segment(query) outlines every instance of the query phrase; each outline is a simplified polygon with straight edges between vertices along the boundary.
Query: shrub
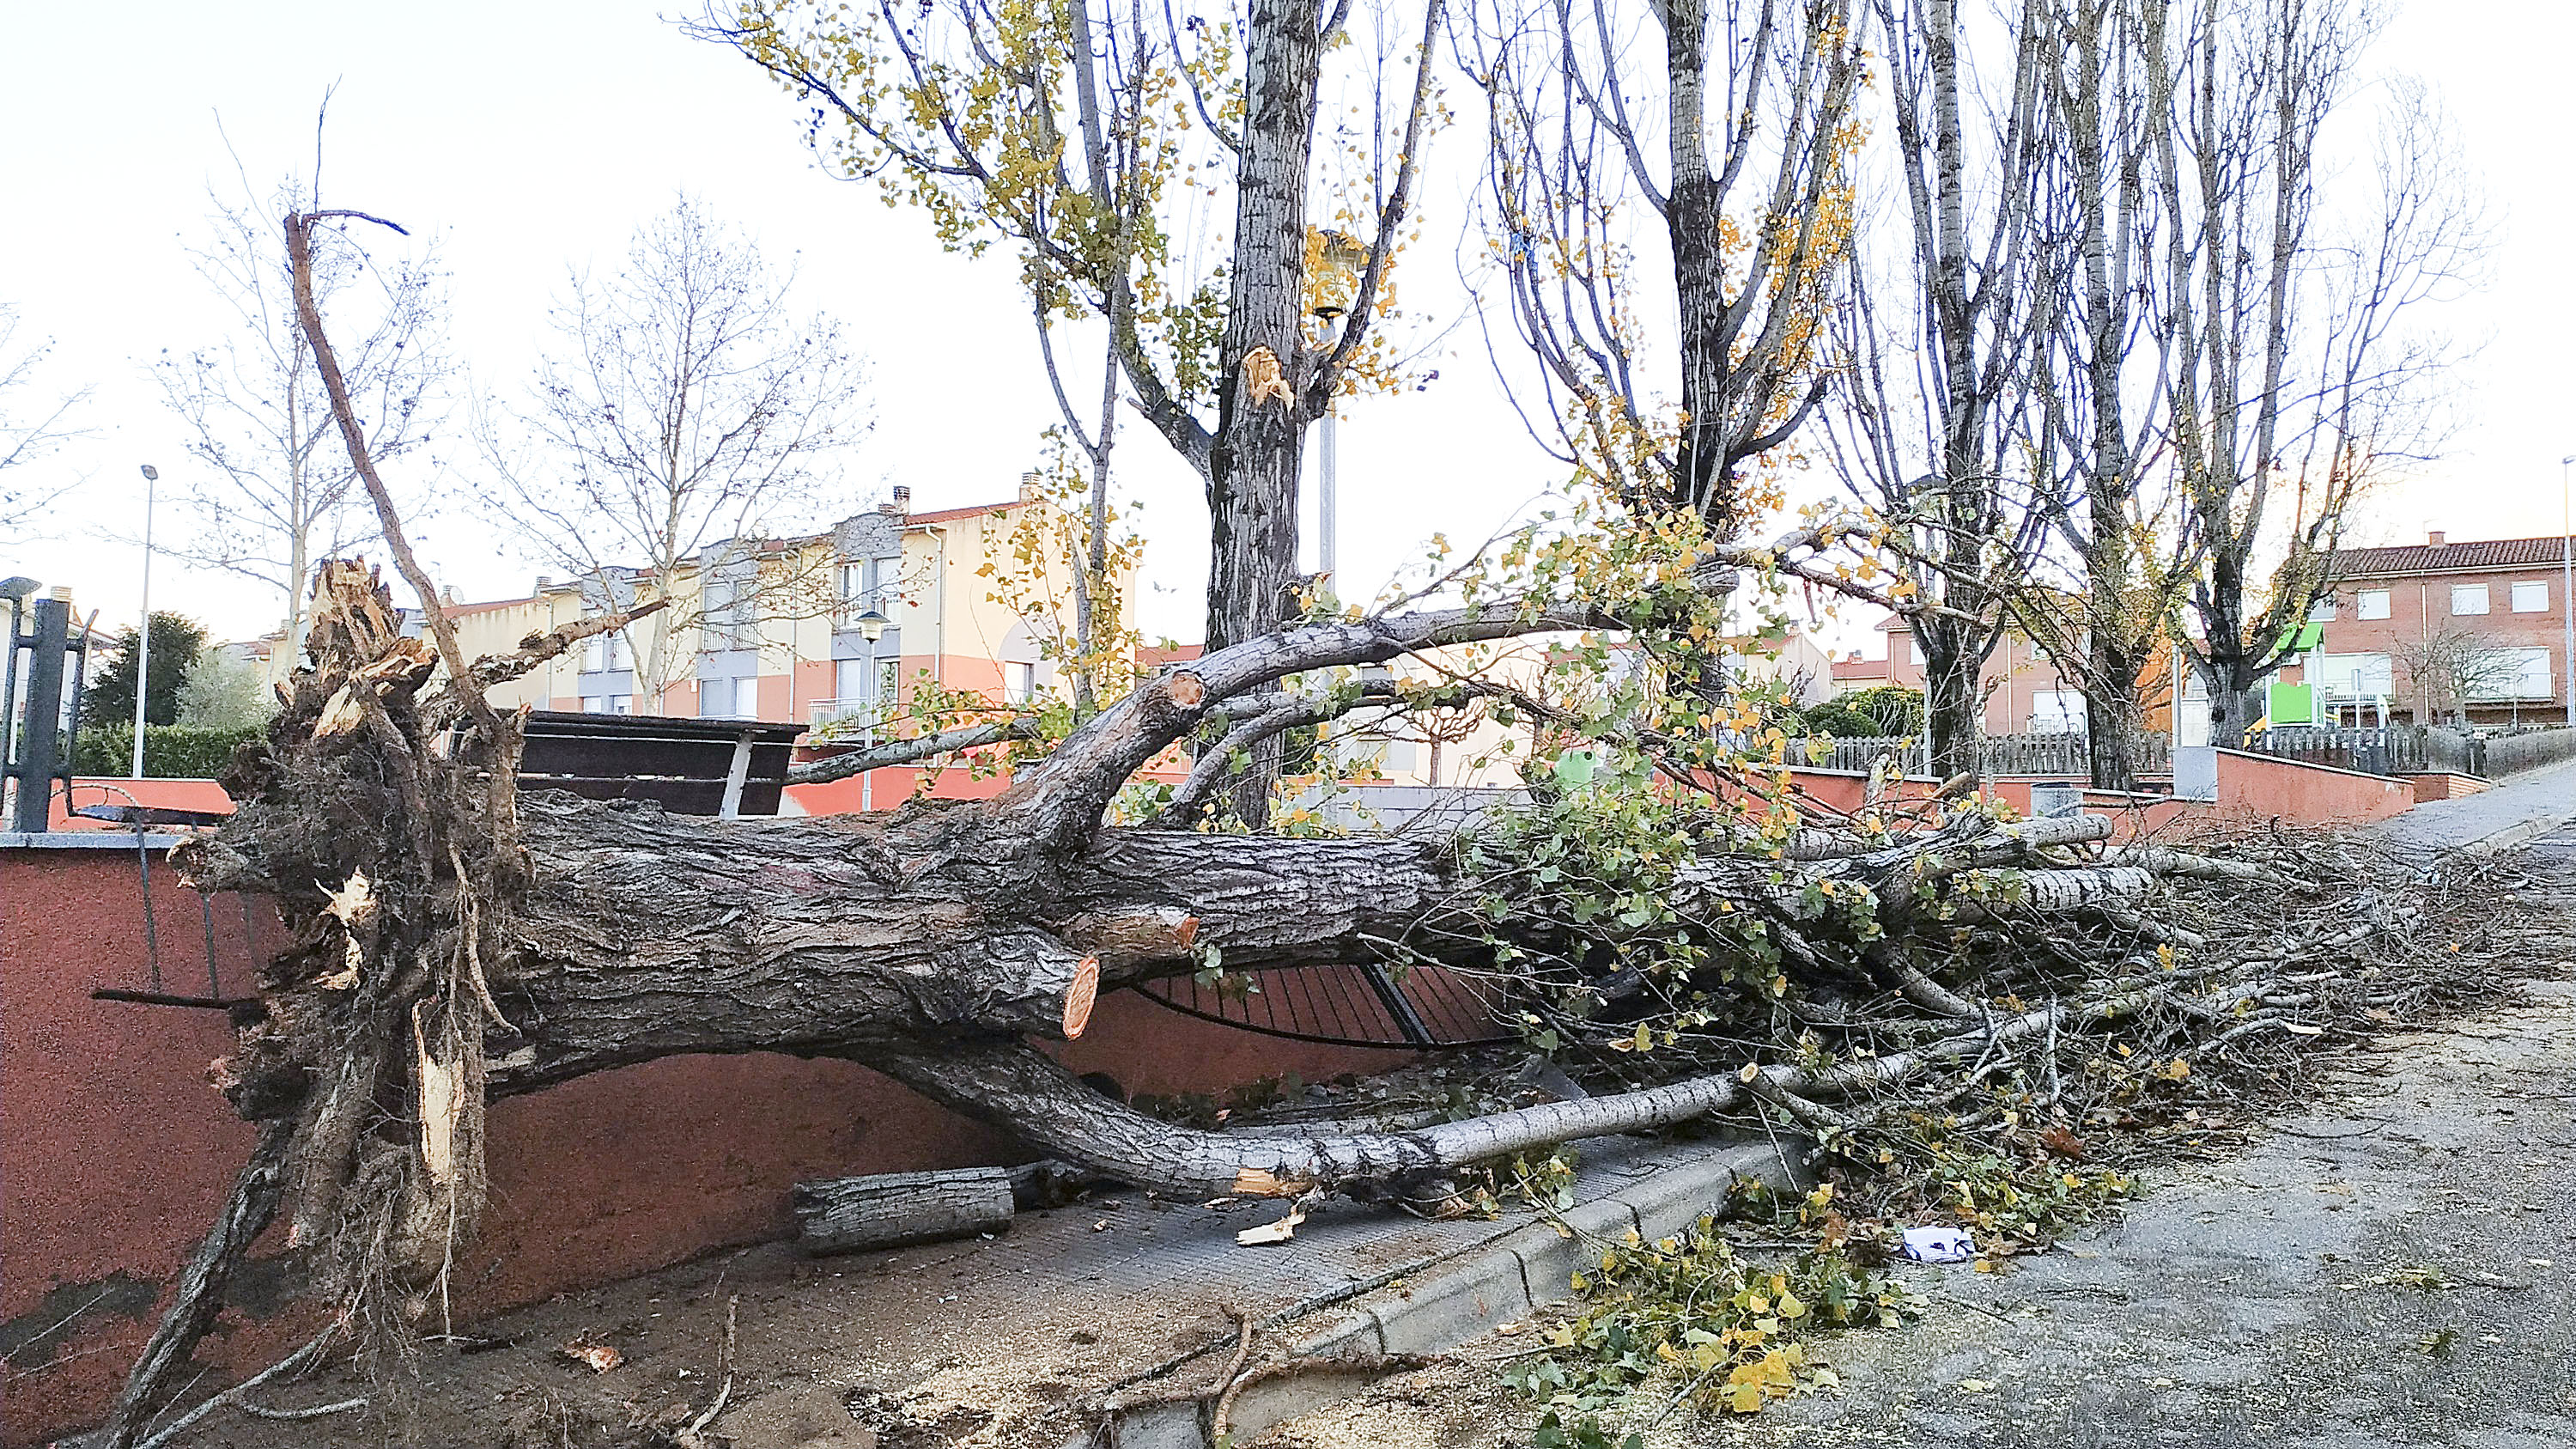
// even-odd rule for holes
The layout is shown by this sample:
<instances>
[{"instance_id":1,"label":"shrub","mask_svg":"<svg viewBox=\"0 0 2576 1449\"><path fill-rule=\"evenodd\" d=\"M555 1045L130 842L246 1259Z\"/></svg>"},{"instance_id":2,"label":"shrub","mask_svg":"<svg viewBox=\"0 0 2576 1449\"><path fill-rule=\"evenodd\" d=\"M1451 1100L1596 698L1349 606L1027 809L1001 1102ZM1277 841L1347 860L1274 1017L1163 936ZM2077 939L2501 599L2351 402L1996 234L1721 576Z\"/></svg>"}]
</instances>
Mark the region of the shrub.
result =
<instances>
[{"instance_id":1,"label":"shrub","mask_svg":"<svg viewBox=\"0 0 2576 1449\"><path fill-rule=\"evenodd\" d=\"M186 726L148 726L145 733L144 774L151 778L216 778L227 772L237 746L264 734L263 727L205 728ZM130 770L133 734L131 723L119 723L84 729L74 743L74 773L93 776L123 776Z\"/></svg>"},{"instance_id":2,"label":"shrub","mask_svg":"<svg viewBox=\"0 0 2576 1449\"><path fill-rule=\"evenodd\" d=\"M1925 711L1923 692L1903 686L1883 685L1860 690L1824 701L1804 712L1804 722L1809 732L1845 738L1920 735L1924 729Z\"/></svg>"}]
</instances>

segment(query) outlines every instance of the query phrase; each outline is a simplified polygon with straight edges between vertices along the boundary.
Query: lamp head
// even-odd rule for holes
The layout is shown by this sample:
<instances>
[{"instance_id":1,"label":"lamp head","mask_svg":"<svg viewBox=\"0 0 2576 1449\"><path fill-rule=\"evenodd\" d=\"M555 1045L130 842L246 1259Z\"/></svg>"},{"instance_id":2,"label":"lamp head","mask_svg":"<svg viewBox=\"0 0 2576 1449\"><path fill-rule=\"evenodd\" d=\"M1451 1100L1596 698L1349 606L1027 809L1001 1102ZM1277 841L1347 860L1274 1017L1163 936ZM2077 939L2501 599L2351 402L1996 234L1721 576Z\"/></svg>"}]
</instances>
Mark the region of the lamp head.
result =
<instances>
[{"instance_id":1,"label":"lamp head","mask_svg":"<svg viewBox=\"0 0 2576 1449\"><path fill-rule=\"evenodd\" d=\"M0 581L0 596L14 603L22 602L34 594L41 586L38 580L21 576L13 576Z\"/></svg>"},{"instance_id":2,"label":"lamp head","mask_svg":"<svg viewBox=\"0 0 2576 1449\"><path fill-rule=\"evenodd\" d=\"M149 482L157 481L158 475L157 468L149 463L141 466L142 476Z\"/></svg>"},{"instance_id":3,"label":"lamp head","mask_svg":"<svg viewBox=\"0 0 2576 1449\"><path fill-rule=\"evenodd\" d=\"M872 607L857 617L854 623L864 639L871 644L879 642L892 621Z\"/></svg>"}]
</instances>

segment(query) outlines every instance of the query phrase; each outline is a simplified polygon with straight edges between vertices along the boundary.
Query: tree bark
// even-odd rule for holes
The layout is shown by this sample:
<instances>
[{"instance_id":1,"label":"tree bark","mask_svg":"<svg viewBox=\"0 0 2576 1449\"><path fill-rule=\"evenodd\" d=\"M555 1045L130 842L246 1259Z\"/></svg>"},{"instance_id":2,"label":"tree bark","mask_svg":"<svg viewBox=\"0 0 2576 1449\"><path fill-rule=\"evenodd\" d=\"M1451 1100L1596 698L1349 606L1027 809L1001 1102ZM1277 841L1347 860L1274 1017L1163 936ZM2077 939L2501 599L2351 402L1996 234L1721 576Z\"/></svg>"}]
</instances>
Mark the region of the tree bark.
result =
<instances>
[{"instance_id":1,"label":"tree bark","mask_svg":"<svg viewBox=\"0 0 2576 1449\"><path fill-rule=\"evenodd\" d=\"M849 1252L961 1237L1006 1229L1016 1209L1010 1171L999 1166L866 1176L798 1184L793 1195L801 1247L813 1255Z\"/></svg>"}]
</instances>

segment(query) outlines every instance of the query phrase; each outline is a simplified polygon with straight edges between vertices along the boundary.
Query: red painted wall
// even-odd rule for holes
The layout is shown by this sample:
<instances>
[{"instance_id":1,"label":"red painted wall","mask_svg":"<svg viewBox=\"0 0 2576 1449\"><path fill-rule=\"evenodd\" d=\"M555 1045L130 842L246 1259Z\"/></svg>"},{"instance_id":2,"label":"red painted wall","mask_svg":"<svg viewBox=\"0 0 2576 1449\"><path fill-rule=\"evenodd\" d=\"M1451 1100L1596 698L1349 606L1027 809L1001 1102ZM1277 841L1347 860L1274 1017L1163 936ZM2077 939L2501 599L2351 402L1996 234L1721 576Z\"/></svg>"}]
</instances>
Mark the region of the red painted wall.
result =
<instances>
[{"instance_id":1,"label":"red painted wall","mask_svg":"<svg viewBox=\"0 0 2576 1449\"><path fill-rule=\"evenodd\" d=\"M2218 807L2223 812L2263 818L2277 817L2311 823L2356 825L2390 819L2411 809L2416 799L2410 781L2355 773L2255 754L2220 749L2217 753Z\"/></svg>"},{"instance_id":2,"label":"red painted wall","mask_svg":"<svg viewBox=\"0 0 2576 1449\"><path fill-rule=\"evenodd\" d=\"M13 1345L0 1412L0 1445L31 1445L98 1419L163 1305L160 1297L204 1231L252 1137L203 1079L207 1064L230 1049L229 1027L219 1012L92 1001L94 986L148 986L136 855L130 850L0 849L0 1088L0 1341ZM494 1104L490 1120L491 1210L457 1277L463 1314L492 1312L788 1230L788 1187L803 1178L1018 1160L1026 1154L1007 1138L952 1115L856 1064L750 1055L669 1058ZM1305 1045L1201 1023L1124 992L1102 1000L1084 1039L1061 1050L1077 1071L1107 1070L1132 1092L1212 1091L1288 1071L1313 1080L1394 1063L1401 1054ZM206 994L201 900L156 863L154 904L167 990ZM224 1368L261 1365L310 1330L292 1309L265 1321L235 1309L203 1353ZM237 900L218 900L218 994L246 994L254 970ZM273 1312L275 1269L255 1265L249 1297L258 1312ZM23 1342L67 1316L63 1329Z\"/></svg>"}]
</instances>

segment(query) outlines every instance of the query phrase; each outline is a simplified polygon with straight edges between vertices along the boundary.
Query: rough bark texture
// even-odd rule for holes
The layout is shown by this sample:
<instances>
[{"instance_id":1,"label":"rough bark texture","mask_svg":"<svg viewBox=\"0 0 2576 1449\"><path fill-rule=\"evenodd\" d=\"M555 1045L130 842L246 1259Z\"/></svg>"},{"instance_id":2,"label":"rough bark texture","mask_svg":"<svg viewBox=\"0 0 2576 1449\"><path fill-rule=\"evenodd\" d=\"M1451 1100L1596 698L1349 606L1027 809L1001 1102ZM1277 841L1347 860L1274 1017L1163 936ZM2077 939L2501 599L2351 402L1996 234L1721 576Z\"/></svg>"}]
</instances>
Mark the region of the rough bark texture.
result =
<instances>
[{"instance_id":1,"label":"rough bark texture","mask_svg":"<svg viewBox=\"0 0 2576 1449\"><path fill-rule=\"evenodd\" d=\"M998 1166L856 1177L799 1184L793 1193L801 1247L813 1254L849 1252L967 1236L1006 1229L1016 1207L1010 1172Z\"/></svg>"},{"instance_id":2,"label":"rough bark texture","mask_svg":"<svg viewBox=\"0 0 2576 1449\"><path fill-rule=\"evenodd\" d=\"M1308 179L1323 40L1318 0L1255 0L1248 16L1245 87L1246 112L1238 172L1231 296L1219 359L1226 379L1208 476L1212 529L1206 644L1211 651L1274 631L1288 620L1294 580L1299 473L1307 414L1299 399L1308 361L1303 343L1303 289ZM1269 394L1256 390L1262 349L1284 373L1285 387Z\"/></svg>"}]
</instances>

